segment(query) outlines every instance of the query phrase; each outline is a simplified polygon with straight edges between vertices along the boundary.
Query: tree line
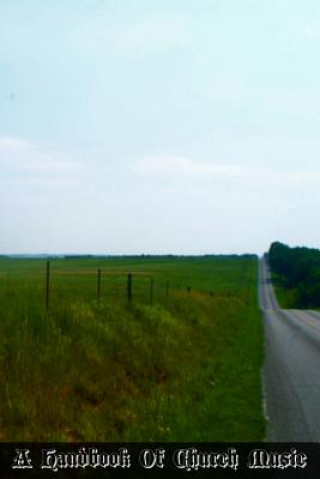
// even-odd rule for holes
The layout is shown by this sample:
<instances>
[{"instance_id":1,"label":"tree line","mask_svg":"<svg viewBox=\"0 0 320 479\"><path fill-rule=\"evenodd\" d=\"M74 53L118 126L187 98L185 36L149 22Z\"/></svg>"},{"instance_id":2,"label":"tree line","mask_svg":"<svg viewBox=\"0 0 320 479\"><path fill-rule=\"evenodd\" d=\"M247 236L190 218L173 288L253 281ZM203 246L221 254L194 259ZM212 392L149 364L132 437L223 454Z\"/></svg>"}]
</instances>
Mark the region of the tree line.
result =
<instances>
[{"instance_id":1,"label":"tree line","mask_svg":"<svg viewBox=\"0 0 320 479\"><path fill-rule=\"evenodd\" d=\"M306 247L289 247L288 245L278 242L273 242L267 254L267 258L271 269L280 286L291 291L291 297L294 303L292 306L307 308L320 307L320 250Z\"/></svg>"}]
</instances>

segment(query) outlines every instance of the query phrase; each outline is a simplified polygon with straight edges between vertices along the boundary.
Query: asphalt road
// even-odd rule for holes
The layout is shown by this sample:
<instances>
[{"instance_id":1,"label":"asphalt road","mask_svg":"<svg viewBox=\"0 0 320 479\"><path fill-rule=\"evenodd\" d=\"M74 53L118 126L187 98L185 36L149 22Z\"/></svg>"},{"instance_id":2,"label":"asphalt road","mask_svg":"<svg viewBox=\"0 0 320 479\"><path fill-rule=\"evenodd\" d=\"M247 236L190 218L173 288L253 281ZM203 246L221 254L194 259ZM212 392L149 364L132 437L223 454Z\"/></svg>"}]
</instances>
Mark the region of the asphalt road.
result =
<instances>
[{"instance_id":1,"label":"asphalt road","mask_svg":"<svg viewBox=\"0 0 320 479\"><path fill-rule=\"evenodd\" d=\"M265 353L264 380L266 413L269 423L267 441L289 442L306 441L320 441L320 313L309 310L285 310L279 308L272 286L268 269L265 261L260 260L259 294L260 306L264 313L265 335Z\"/></svg>"}]
</instances>

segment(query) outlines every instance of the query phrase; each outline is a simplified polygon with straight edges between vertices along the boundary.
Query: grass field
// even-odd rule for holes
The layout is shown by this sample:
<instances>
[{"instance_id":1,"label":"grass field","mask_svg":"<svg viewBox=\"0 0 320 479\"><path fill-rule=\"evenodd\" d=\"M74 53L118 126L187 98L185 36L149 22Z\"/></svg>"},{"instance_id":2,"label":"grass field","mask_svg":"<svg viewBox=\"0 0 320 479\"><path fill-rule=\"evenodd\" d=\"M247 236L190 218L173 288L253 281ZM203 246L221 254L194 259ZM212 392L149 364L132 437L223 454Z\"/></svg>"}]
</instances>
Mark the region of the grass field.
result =
<instances>
[{"instance_id":1,"label":"grass field","mask_svg":"<svg viewBox=\"0 0 320 479\"><path fill-rule=\"evenodd\" d=\"M258 441L264 439L265 425L262 410L261 383L261 368L263 360L263 334L260 313L257 306L257 258L252 256L234 257L140 257L51 259L50 264L50 286L49 307L46 311L46 260L0 258L0 360L1 364L0 441ZM127 272L133 273L132 302L127 303ZM101 269L101 301L97 300L97 269ZM153 280L153 298L151 306L151 276Z\"/></svg>"}]
</instances>

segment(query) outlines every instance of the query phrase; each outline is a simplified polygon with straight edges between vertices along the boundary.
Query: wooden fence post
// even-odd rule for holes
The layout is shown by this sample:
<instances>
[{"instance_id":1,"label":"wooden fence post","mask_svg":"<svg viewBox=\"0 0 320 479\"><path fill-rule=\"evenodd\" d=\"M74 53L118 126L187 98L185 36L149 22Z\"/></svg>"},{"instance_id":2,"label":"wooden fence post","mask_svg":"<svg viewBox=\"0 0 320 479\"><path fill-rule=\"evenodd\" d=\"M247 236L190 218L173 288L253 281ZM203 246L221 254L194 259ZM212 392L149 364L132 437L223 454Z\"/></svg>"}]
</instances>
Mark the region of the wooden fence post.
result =
<instances>
[{"instance_id":1,"label":"wooden fence post","mask_svg":"<svg viewBox=\"0 0 320 479\"><path fill-rule=\"evenodd\" d=\"M154 281L153 277L151 277L150 286L150 304L152 307L153 303L153 295Z\"/></svg>"},{"instance_id":2,"label":"wooden fence post","mask_svg":"<svg viewBox=\"0 0 320 479\"><path fill-rule=\"evenodd\" d=\"M128 273L127 278L127 298L128 302L131 302L132 300L132 273Z\"/></svg>"},{"instance_id":3,"label":"wooden fence post","mask_svg":"<svg viewBox=\"0 0 320 479\"><path fill-rule=\"evenodd\" d=\"M99 267L98 271L97 282L97 301L100 302L101 296L101 270Z\"/></svg>"},{"instance_id":4,"label":"wooden fence post","mask_svg":"<svg viewBox=\"0 0 320 479\"><path fill-rule=\"evenodd\" d=\"M246 304L249 305L251 296L252 279L253 273L253 268L252 263L250 263L249 270L249 278L247 290L246 297Z\"/></svg>"},{"instance_id":5,"label":"wooden fence post","mask_svg":"<svg viewBox=\"0 0 320 479\"><path fill-rule=\"evenodd\" d=\"M49 307L50 293L50 261L47 261L46 266L46 309L48 312Z\"/></svg>"}]
</instances>

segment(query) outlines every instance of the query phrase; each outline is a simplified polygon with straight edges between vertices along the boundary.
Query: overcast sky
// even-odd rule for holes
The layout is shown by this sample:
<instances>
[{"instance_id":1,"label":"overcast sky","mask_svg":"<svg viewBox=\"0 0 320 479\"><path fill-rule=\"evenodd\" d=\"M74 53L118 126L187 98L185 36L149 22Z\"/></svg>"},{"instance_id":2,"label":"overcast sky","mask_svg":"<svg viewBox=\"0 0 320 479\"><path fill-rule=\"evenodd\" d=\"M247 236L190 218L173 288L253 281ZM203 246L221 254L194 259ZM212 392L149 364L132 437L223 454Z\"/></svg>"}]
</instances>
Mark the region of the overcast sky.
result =
<instances>
[{"instance_id":1,"label":"overcast sky","mask_svg":"<svg viewBox=\"0 0 320 479\"><path fill-rule=\"evenodd\" d=\"M320 65L320 1L315 0L0 0L0 253L103 253L107 254L174 253L183 254L264 252L275 239L293 245L320 247Z\"/></svg>"}]
</instances>

